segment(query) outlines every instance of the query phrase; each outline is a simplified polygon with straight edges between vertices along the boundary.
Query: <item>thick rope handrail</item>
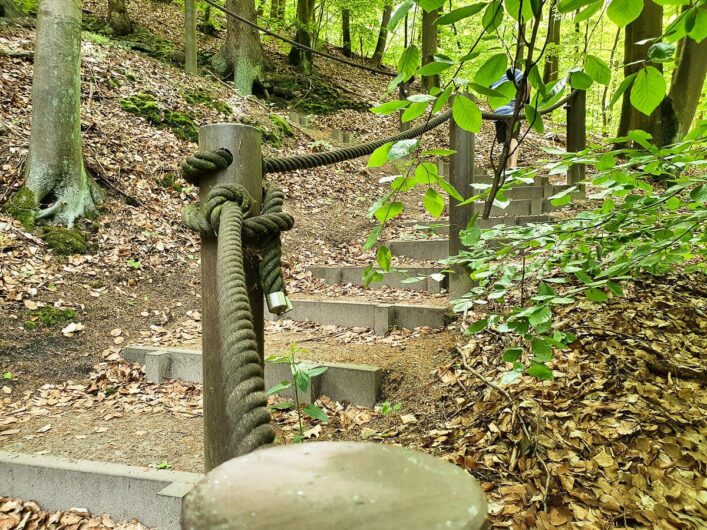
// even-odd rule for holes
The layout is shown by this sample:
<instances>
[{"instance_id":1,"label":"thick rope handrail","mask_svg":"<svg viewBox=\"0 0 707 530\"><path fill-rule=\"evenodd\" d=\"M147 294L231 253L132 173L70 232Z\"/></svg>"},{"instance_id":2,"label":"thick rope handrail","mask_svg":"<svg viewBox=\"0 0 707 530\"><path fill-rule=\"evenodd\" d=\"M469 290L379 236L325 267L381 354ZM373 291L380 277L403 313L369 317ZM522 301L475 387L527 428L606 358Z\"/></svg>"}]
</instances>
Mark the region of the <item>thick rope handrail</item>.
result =
<instances>
[{"instance_id":1,"label":"thick rope handrail","mask_svg":"<svg viewBox=\"0 0 707 530\"><path fill-rule=\"evenodd\" d=\"M414 138L437 127L447 121L452 115L453 111L449 110L431 119L427 123L400 133L385 138L362 144L326 152L288 157L263 159L263 173L275 173L306 169L337 163L369 155L378 148L388 143ZM569 95L548 108L541 110L539 114L546 114L555 110L565 104L573 98L578 90L573 90ZM512 115L482 112L482 119L498 121L512 119ZM518 117L525 120L524 116Z\"/></svg>"},{"instance_id":2,"label":"thick rope handrail","mask_svg":"<svg viewBox=\"0 0 707 530\"><path fill-rule=\"evenodd\" d=\"M346 60L326 52L323 52L302 44L262 27L257 24L210 0L202 0L206 3L248 26L272 37L280 40L300 49L304 50L334 61L377 74L392 77L397 77L396 73L382 70L370 67Z\"/></svg>"},{"instance_id":3,"label":"thick rope handrail","mask_svg":"<svg viewBox=\"0 0 707 530\"><path fill-rule=\"evenodd\" d=\"M259 276L264 292L270 294L284 291L280 261L280 233L293 227L293 216L281 211L284 195L281 189L272 183L266 191L260 215L254 215L253 201L245 188L237 184L214 185L201 209L196 204L182 211L183 222L190 228L201 232L214 231L218 232L217 259L217 287L219 294L220 351L224 373L224 389L226 393L226 415L230 426L227 450L229 457L237 457L273 443L275 434L270 422L262 361L259 354L249 297L249 287L246 283L243 254L243 248L258 248L263 256L259 266Z\"/></svg>"}]
</instances>

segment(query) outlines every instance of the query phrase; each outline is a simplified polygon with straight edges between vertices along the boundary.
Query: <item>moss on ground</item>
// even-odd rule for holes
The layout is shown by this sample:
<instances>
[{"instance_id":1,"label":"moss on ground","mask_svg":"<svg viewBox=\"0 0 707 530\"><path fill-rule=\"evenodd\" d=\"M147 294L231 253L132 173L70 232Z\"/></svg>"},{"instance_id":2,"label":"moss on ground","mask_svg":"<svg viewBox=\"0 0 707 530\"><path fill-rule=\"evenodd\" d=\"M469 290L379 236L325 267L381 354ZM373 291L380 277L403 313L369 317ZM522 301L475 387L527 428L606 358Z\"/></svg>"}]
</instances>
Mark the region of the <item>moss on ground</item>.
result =
<instances>
[{"instance_id":1,"label":"moss on ground","mask_svg":"<svg viewBox=\"0 0 707 530\"><path fill-rule=\"evenodd\" d=\"M30 313L30 319L24 322L24 327L31 330L40 327L50 328L67 322L73 320L76 316L76 311L68 308L59 308L52 306L48 306L35 310Z\"/></svg>"},{"instance_id":2,"label":"moss on ground","mask_svg":"<svg viewBox=\"0 0 707 530\"><path fill-rule=\"evenodd\" d=\"M59 226L44 226L42 230L42 238L50 249L51 249L57 254L62 255L85 254L90 250L90 246L86 236L83 232L78 229Z\"/></svg>"},{"instance_id":3,"label":"moss on ground","mask_svg":"<svg viewBox=\"0 0 707 530\"><path fill-rule=\"evenodd\" d=\"M195 142L198 140L198 127L195 122L192 115L178 111L174 111L162 105L156 100L154 95L147 93L139 93L120 100L121 109L144 118L145 120L159 128L170 128L178 138L189 140Z\"/></svg>"},{"instance_id":4,"label":"moss on ground","mask_svg":"<svg viewBox=\"0 0 707 530\"><path fill-rule=\"evenodd\" d=\"M240 118L240 123L254 127L260 132L262 142L276 148L282 146L286 137L294 136L294 129L286 120L274 114L270 114L270 124L265 125L259 121L247 115Z\"/></svg>"},{"instance_id":5,"label":"moss on ground","mask_svg":"<svg viewBox=\"0 0 707 530\"><path fill-rule=\"evenodd\" d=\"M201 105L215 110L227 116L232 115L233 109L226 103L220 100L210 92L208 90L201 88L187 90L182 94L186 102L191 105Z\"/></svg>"},{"instance_id":6,"label":"moss on ground","mask_svg":"<svg viewBox=\"0 0 707 530\"><path fill-rule=\"evenodd\" d=\"M3 206L3 211L15 219L19 221L26 230L32 230L35 225L38 206L34 193L28 188L23 186L9 198Z\"/></svg>"},{"instance_id":7,"label":"moss on ground","mask_svg":"<svg viewBox=\"0 0 707 530\"><path fill-rule=\"evenodd\" d=\"M297 110L308 113L321 115L333 113L343 109L367 110L367 106L364 102L352 98L346 95L322 78L316 76L306 77L299 75L271 75L268 80L272 87L274 99L283 99L286 105L295 103Z\"/></svg>"}]
</instances>

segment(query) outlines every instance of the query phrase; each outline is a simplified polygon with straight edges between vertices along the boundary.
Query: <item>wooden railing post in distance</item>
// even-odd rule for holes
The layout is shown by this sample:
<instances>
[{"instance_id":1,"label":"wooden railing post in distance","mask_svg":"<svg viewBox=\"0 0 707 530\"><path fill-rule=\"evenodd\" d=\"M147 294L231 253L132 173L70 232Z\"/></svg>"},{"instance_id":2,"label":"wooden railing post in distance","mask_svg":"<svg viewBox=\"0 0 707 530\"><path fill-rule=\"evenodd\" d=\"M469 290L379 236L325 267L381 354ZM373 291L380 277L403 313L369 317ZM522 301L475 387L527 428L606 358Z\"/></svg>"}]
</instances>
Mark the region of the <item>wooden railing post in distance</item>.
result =
<instances>
[{"instance_id":1,"label":"wooden railing post in distance","mask_svg":"<svg viewBox=\"0 0 707 530\"><path fill-rule=\"evenodd\" d=\"M221 365L219 317L219 294L217 284L217 237L213 234L202 234L201 243L202 293L202 342L205 467L207 472L230 458L227 453L229 426L226 414L226 397L223 387L223 369ZM209 192L216 184L236 183L243 185L256 203L256 209L259 210L262 198L262 159L260 134L257 129L245 125L229 123L218 123L201 127L199 133L199 148L203 153L222 148L228 149L233 154L233 163L227 168L200 180L199 187L200 200L203 205ZM254 327L261 360L264 353L263 318L263 293L259 282L257 261L246 253L244 263Z\"/></svg>"},{"instance_id":2,"label":"wooden railing post in distance","mask_svg":"<svg viewBox=\"0 0 707 530\"><path fill-rule=\"evenodd\" d=\"M406 100L410 93L410 86L409 82L403 82L398 85L399 95L399 100ZM399 131L402 132L409 130L411 127L411 121L405 122L402 121L402 116L404 112L404 109L402 109L398 112L399 116Z\"/></svg>"},{"instance_id":3,"label":"wooden railing post in distance","mask_svg":"<svg viewBox=\"0 0 707 530\"><path fill-rule=\"evenodd\" d=\"M586 91L582 90L578 90L574 97L569 100L566 106L567 112L567 140L566 142L567 152L578 152L586 149ZM568 169L567 182L571 186L578 185L580 193L584 197L585 186L579 183L585 179L585 164L574 164Z\"/></svg>"},{"instance_id":4,"label":"wooden railing post in distance","mask_svg":"<svg viewBox=\"0 0 707 530\"><path fill-rule=\"evenodd\" d=\"M475 138L474 134L464 130L457 125L451 118L449 124L450 149L455 150L455 154L451 155L449 177L449 182L460 194L465 199L471 197L475 191L470 187L474 179ZM462 248L460 235L460 231L465 229L472 215L473 205L457 206L458 201L450 196L449 203L449 256L458 254ZM451 267L452 273L449 278L449 294L452 299L457 299L470 290L473 284L465 267L456 265Z\"/></svg>"},{"instance_id":5,"label":"wooden railing post in distance","mask_svg":"<svg viewBox=\"0 0 707 530\"><path fill-rule=\"evenodd\" d=\"M197 27L195 5L195 0L185 0L184 4L185 14L185 70L187 74L198 74L197 55Z\"/></svg>"}]
</instances>

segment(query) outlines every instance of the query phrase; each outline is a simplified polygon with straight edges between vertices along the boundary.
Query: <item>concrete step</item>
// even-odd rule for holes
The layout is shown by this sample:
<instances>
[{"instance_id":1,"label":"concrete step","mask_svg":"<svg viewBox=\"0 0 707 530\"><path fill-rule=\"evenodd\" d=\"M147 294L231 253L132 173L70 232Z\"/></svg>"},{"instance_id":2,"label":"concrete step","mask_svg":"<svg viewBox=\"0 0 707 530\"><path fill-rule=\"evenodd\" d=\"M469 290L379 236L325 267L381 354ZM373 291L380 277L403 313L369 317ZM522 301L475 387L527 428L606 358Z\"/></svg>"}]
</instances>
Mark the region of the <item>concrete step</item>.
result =
<instances>
[{"instance_id":1,"label":"concrete step","mask_svg":"<svg viewBox=\"0 0 707 530\"><path fill-rule=\"evenodd\" d=\"M384 335L386 331L394 327L412 329L423 326L434 328L443 327L447 321L448 308L434 305L328 300L300 299L292 298L294 309L286 314L278 316L265 312L265 318L269 320L282 320L286 319L315 322L321 324L348 327L363 327L373 329L377 335Z\"/></svg>"},{"instance_id":2,"label":"concrete step","mask_svg":"<svg viewBox=\"0 0 707 530\"><path fill-rule=\"evenodd\" d=\"M403 288L428 292L436 294L443 289L448 289L448 278L445 274L441 281L437 281L429 276L436 273L440 273L444 268L422 267L404 267L398 272L384 273L384 279L380 282L371 283L369 287L374 289L383 286L394 288ZM310 267L310 271L314 277L319 278L330 284L344 284L363 285L363 274L365 267L353 266L320 266L318 267ZM405 282L405 279L423 278L415 282Z\"/></svg>"},{"instance_id":3,"label":"concrete step","mask_svg":"<svg viewBox=\"0 0 707 530\"><path fill-rule=\"evenodd\" d=\"M309 390L299 393L301 403L310 403L324 395L336 401L345 401L358 406L373 408L379 395L383 373L381 368L369 365L317 362L317 366L325 366L328 370L312 379ZM125 360L144 365L146 378L158 384L165 379L179 379L190 382L201 383L203 377L202 362L202 352L198 350L131 345L122 349L121 354ZM291 379L290 364L265 362L265 380L266 388L271 388L277 384ZM290 399L294 398L294 391L282 391L281 396Z\"/></svg>"},{"instance_id":4,"label":"concrete step","mask_svg":"<svg viewBox=\"0 0 707 530\"><path fill-rule=\"evenodd\" d=\"M484 230L498 225L515 226L521 226L536 223L544 223L550 221L550 216L543 214L539 215L518 216L512 217L491 217L485 220L481 219L477 219L477 225ZM447 221L442 222L438 222L431 220L421 220L417 221L407 221L402 224L413 229L418 226L417 231L428 233L437 234L441 236L447 236L449 232L449 226Z\"/></svg>"},{"instance_id":5,"label":"concrete step","mask_svg":"<svg viewBox=\"0 0 707 530\"><path fill-rule=\"evenodd\" d=\"M449 257L449 243L448 239L425 239L423 240L391 240L385 243L390 248L391 252L394 256L403 256L408 257L417 261L438 261Z\"/></svg>"}]
</instances>

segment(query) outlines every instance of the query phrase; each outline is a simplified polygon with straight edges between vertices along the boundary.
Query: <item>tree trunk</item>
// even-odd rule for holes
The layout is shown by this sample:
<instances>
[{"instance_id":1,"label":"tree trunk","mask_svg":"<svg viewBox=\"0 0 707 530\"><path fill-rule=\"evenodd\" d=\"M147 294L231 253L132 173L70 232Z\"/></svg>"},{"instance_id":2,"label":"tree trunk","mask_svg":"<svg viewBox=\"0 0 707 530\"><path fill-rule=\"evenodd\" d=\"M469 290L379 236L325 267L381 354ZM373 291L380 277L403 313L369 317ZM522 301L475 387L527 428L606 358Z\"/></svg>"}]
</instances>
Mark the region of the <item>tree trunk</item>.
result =
<instances>
[{"instance_id":1,"label":"tree trunk","mask_svg":"<svg viewBox=\"0 0 707 530\"><path fill-rule=\"evenodd\" d=\"M271 19L278 19L279 17L279 11L281 0L271 0L270 15L269 15Z\"/></svg>"},{"instance_id":2,"label":"tree trunk","mask_svg":"<svg viewBox=\"0 0 707 530\"><path fill-rule=\"evenodd\" d=\"M221 49L212 59L212 65L217 74L223 78L233 76L234 87L243 95L249 95L253 93L254 84L259 83L262 79L264 67L264 55L260 40L258 31L240 22L232 17L227 17L227 32L225 41ZM255 7L254 0L227 0L225 7L250 21L255 21Z\"/></svg>"},{"instance_id":3,"label":"tree trunk","mask_svg":"<svg viewBox=\"0 0 707 530\"><path fill-rule=\"evenodd\" d=\"M551 8L549 13L548 26L548 50L546 56L543 74L543 81L546 85L558 78L559 62L559 50L561 31L561 19L556 12L554 8Z\"/></svg>"},{"instance_id":4,"label":"tree trunk","mask_svg":"<svg viewBox=\"0 0 707 530\"><path fill-rule=\"evenodd\" d=\"M650 0L645 0L643 10L639 17L625 27L624 46L624 77L628 76L638 71L642 66L641 62L646 60L649 47L651 43L640 45L636 44L637 42L658 37L662 34L662 27L663 7ZM624 136L631 130L640 129L651 133L655 132L658 120L659 112L654 112L651 116L647 116L635 109L630 102L630 90L626 90L623 95L620 121L617 136ZM662 71L661 65L655 64L654 66Z\"/></svg>"},{"instance_id":5,"label":"tree trunk","mask_svg":"<svg viewBox=\"0 0 707 530\"><path fill-rule=\"evenodd\" d=\"M667 113L663 120L663 145L667 145L681 140L689 130L695 116L707 72L707 39L703 39L700 43L685 35L680 44L678 50L677 64L673 72L669 96L669 104L664 109Z\"/></svg>"},{"instance_id":6,"label":"tree trunk","mask_svg":"<svg viewBox=\"0 0 707 530\"><path fill-rule=\"evenodd\" d=\"M437 52L438 38L438 27L434 22L439 16L440 9L436 9L429 12L423 10L422 21L422 48L421 53L423 66L434 61L434 56ZM430 88L439 86L439 75L427 76L422 78L422 86L424 90L429 90Z\"/></svg>"},{"instance_id":7,"label":"tree trunk","mask_svg":"<svg viewBox=\"0 0 707 530\"><path fill-rule=\"evenodd\" d=\"M55 222L72 226L77 218L95 213L95 205L101 198L97 186L88 176L84 167L82 155L80 108L81 82L80 62L81 52L81 0L43 0L38 8L34 69L33 75L31 133L26 187L33 192L36 203L49 206L38 214L39 217L51 217Z\"/></svg>"},{"instance_id":8,"label":"tree trunk","mask_svg":"<svg viewBox=\"0 0 707 530\"><path fill-rule=\"evenodd\" d=\"M374 66L380 66L386 46L387 42L388 31L387 27L390 21L392 10L392 4L388 3L384 6L382 16L380 29L374 53L371 60Z\"/></svg>"},{"instance_id":9,"label":"tree trunk","mask_svg":"<svg viewBox=\"0 0 707 530\"><path fill-rule=\"evenodd\" d=\"M129 18L125 0L108 0L108 8L107 23L109 31L116 36L121 36L130 34L133 30L133 28Z\"/></svg>"},{"instance_id":10,"label":"tree trunk","mask_svg":"<svg viewBox=\"0 0 707 530\"><path fill-rule=\"evenodd\" d=\"M342 9L341 15L342 17L342 50L343 54L347 57L351 57L352 53L351 43L350 22L350 9Z\"/></svg>"},{"instance_id":11,"label":"tree trunk","mask_svg":"<svg viewBox=\"0 0 707 530\"><path fill-rule=\"evenodd\" d=\"M0 18L6 17L9 18L21 16L23 14L21 9L17 6L14 0L0 0Z\"/></svg>"},{"instance_id":12,"label":"tree trunk","mask_svg":"<svg viewBox=\"0 0 707 530\"><path fill-rule=\"evenodd\" d=\"M608 134L608 130L611 120L611 112L607 105L609 90L614 91L616 87L616 76L612 75L610 83L604 86L602 93L602 102L601 106L602 112L602 131L604 135ZM617 27L609 59L609 66L612 71L618 66L615 60L616 51L618 47L621 31L621 27Z\"/></svg>"},{"instance_id":13,"label":"tree trunk","mask_svg":"<svg viewBox=\"0 0 707 530\"><path fill-rule=\"evenodd\" d=\"M296 42L305 46L312 47L311 31L314 9L314 0L298 0L297 5L297 30L295 38ZM311 51L301 49L297 47L293 46L288 57L288 63L304 73L310 75L313 70L313 55Z\"/></svg>"}]
</instances>

